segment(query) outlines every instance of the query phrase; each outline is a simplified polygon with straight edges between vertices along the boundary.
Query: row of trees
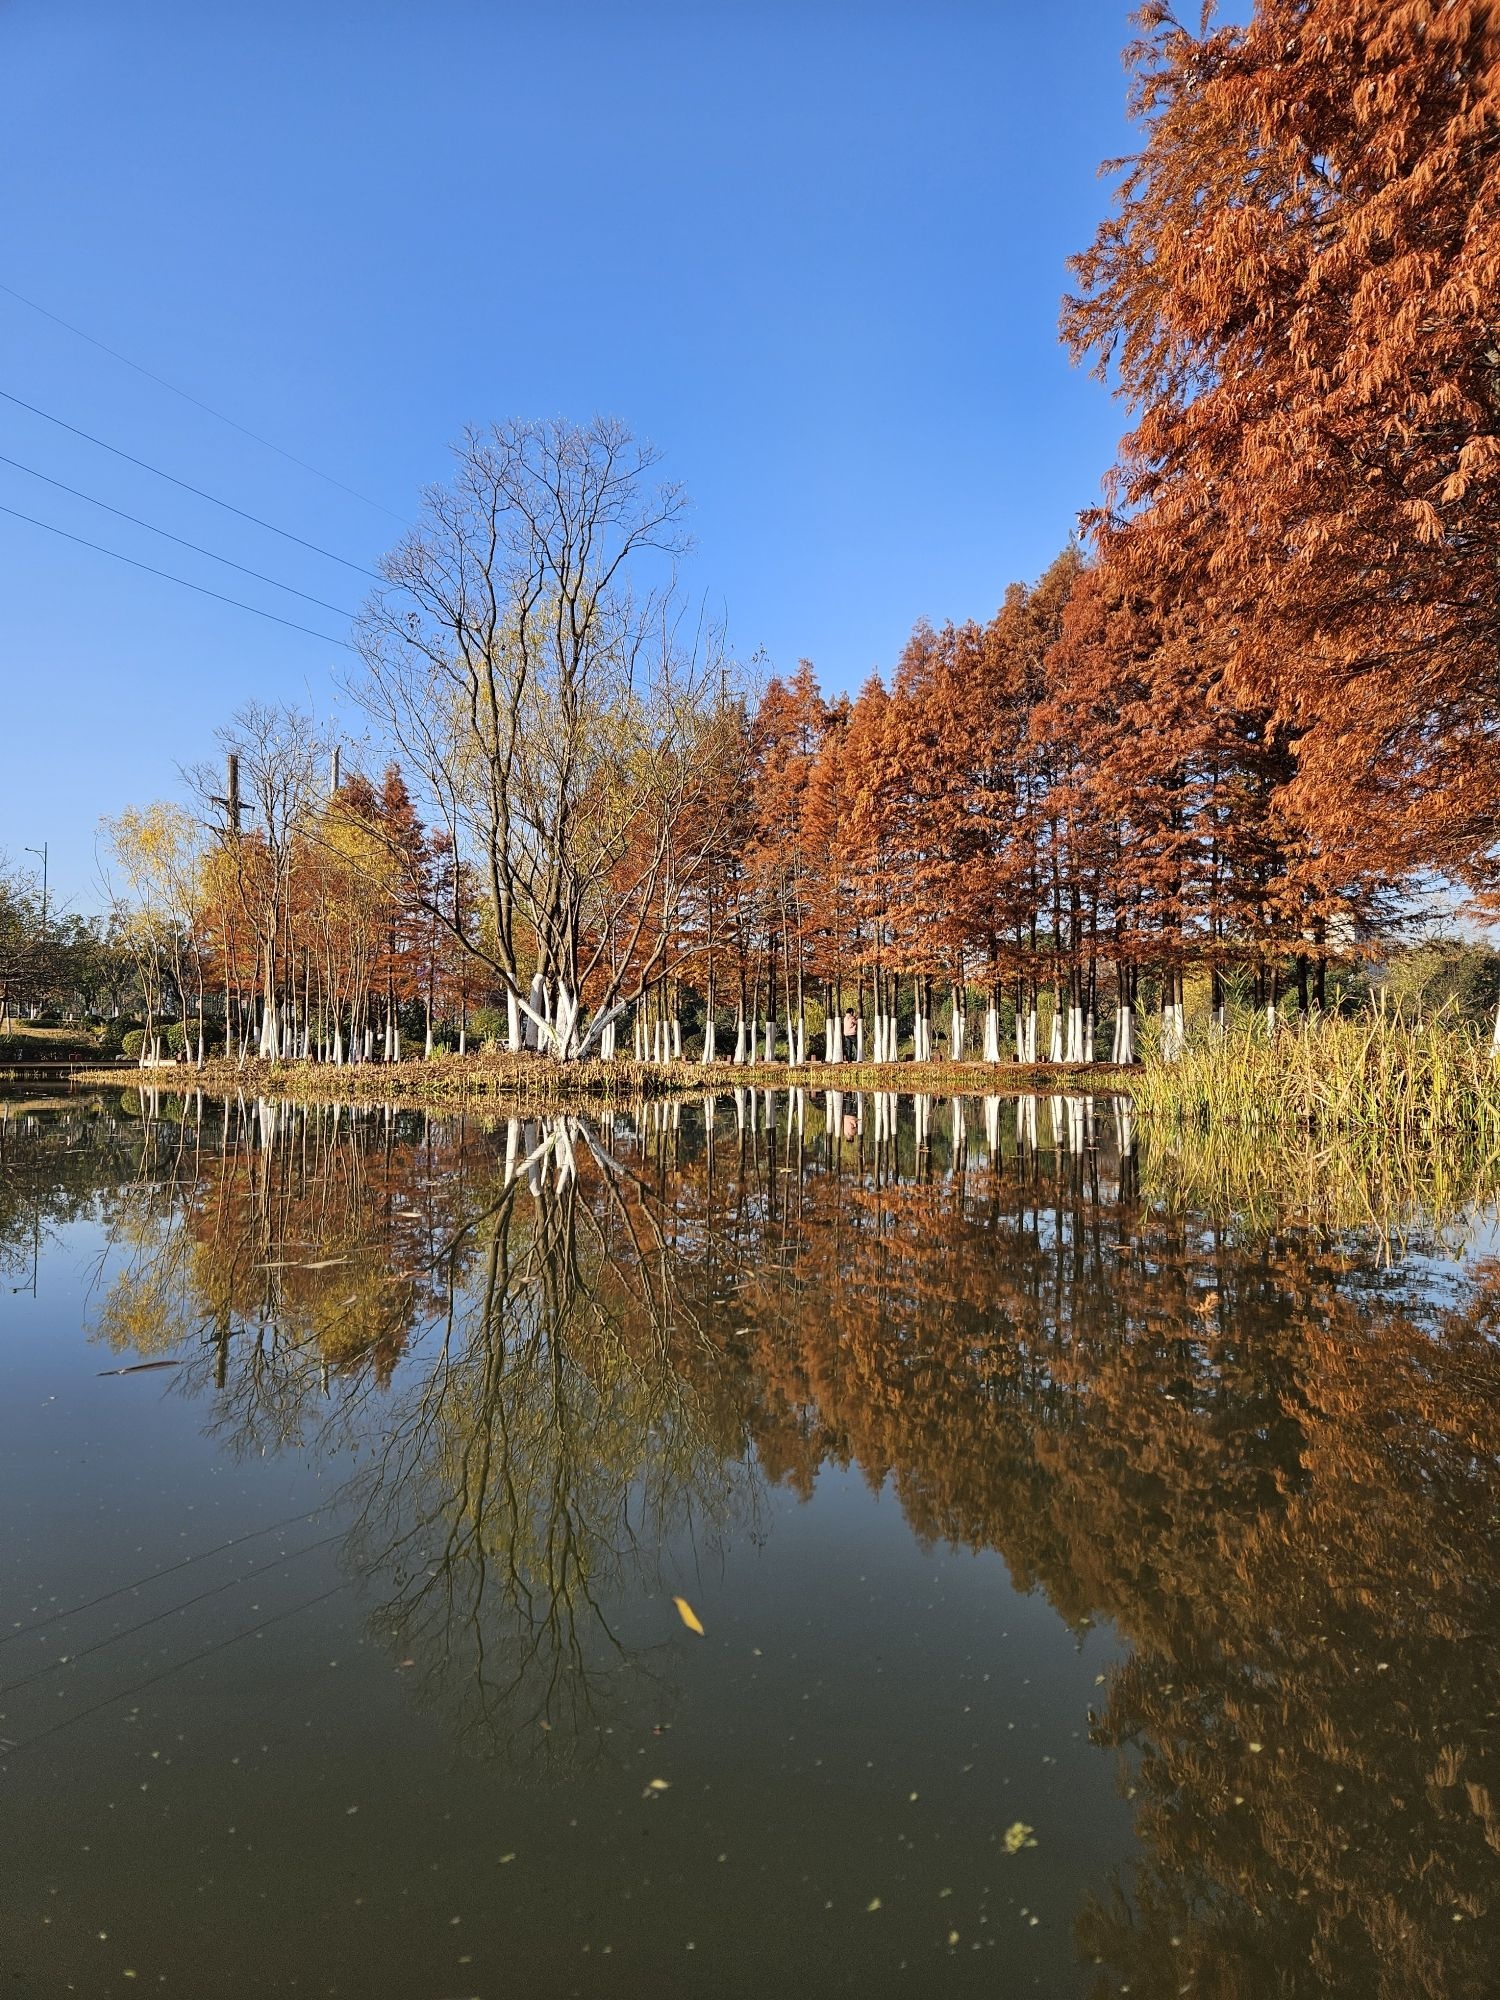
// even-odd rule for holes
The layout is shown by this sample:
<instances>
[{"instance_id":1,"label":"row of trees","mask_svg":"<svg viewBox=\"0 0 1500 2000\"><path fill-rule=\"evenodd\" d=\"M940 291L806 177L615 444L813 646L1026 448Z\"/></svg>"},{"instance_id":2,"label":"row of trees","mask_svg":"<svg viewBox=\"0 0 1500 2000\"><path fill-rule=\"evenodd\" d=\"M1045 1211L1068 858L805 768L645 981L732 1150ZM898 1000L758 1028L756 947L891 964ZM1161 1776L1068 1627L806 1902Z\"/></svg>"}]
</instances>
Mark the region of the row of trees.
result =
<instances>
[{"instance_id":1,"label":"row of trees","mask_svg":"<svg viewBox=\"0 0 1500 2000\"><path fill-rule=\"evenodd\" d=\"M1160 4L1144 10L1133 94L1144 139L1064 307L1065 339L1115 380L1132 413L1108 507L1033 587L1013 586L989 622L917 628L887 683L829 702L807 666L749 696L716 631L688 613L675 587L684 499L621 425L510 424L468 434L360 618L360 697L400 770L324 785L325 747L301 718L251 709L228 736L230 778L201 777L192 828L161 807L116 829L137 891L149 1011L171 987L200 1020L217 985L227 1047L315 1057L397 1053L403 1004L432 1024L493 1001L504 1040L564 1058L612 1054L627 1022L639 1056L802 1058L948 1054L1081 1060L1135 1053L1137 1005L1150 992L1168 1053L1182 1040L1190 980L1219 1020L1234 995L1274 1013L1289 988L1304 1011L1326 1002L1328 964L1375 949L1438 878L1483 900L1495 893L1500 760L1494 755L1500 643L1500 23L1478 0L1259 0L1248 23L1188 31Z\"/></svg>"},{"instance_id":2,"label":"row of trees","mask_svg":"<svg viewBox=\"0 0 1500 2000\"><path fill-rule=\"evenodd\" d=\"M1413 877L1309 840L1298 816L1299 761L1276 718L1203 685L1200 654L1163 635L1150 612L1113 602L1111 571L1067 550L1034 587L1013 586L989 623L916 629L888 685L875 677L854 700L826 700L808 663L749 699L721 675L684 722L640 724L680 732L681 757L613 777L602 824L585 789L575 822L542 841L529 814L514 841L536 843L526 866L489 867L475 851L472 794L450 778L447 822L426 827L401 766L366 778L298 713L249 707L222 734L225 761L194 773L196 805L125 813L111 829L131 897L123 934L136 949L149 1059L167 1019L190 1022L186 1049L342 1061L400 1057L405 1033L464 1047L472 1025L516 1048L613 1055L618 1020L633 1017L635 1054L646 1058L892 1060L899 1054L1084 1061L1106 1052L1095 1023L1111 1018L1113 1058L1131 1060L1142 984L1158 997L1167 1046L1181 1038L1190 979L1221 1020L1234 993L1274 1014L1286 991L1304 1011L1326 1003L1329 961L1376 949L1395 928ZM457 769L491 782L492 763L453 755ZM602 707L595 727L618 728L618 710Z\"/></svg>"},{"instance_id":3,"label":"row of trees","mask_svg":"<svg viewBox=\"0 0 1500 2000\"><path fill-rule=\"evenodd\" d=\"M37 882L23 871L9 867L0 855L0 1032L10 1021L114 1019L131 1004L135 988L135 965L117 916L93 917L49 910Z\"/></svg>"}]
</instances>

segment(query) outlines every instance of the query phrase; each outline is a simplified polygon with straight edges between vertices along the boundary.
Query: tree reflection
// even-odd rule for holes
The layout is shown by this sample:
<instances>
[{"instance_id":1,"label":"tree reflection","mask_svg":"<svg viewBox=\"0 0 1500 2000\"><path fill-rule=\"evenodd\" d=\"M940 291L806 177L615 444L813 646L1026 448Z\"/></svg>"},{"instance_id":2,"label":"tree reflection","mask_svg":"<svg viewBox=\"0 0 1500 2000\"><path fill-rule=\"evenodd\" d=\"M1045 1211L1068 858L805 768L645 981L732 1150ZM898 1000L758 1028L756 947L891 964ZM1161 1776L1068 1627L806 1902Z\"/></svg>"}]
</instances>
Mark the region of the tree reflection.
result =
<instances>
[{"instance_id":1,"label":"tree reflection","mask_svg":"<svg viewBox=\"0 0 1500 2000\"><path fill-rule=\"evenodd\" d=\"M1074 1625L1110 1620L1130 1651L1101 1694L1096 1740L1118 1749L1142 1844L1141 1863L1080 1915L1078 1938L1102 1994L1476 1996L1492 1990L1500 1842L1500 1267L1478 1261L1457 1281L1409 1214L1403 1262L1333 1205L1314 1224L1262 1209L1252 1229L1184 1197L1181 1160L1138 1175L1125 1119L1084 1102L910 1103L743 1090L704 1107L656 1104L594 1120L490 1124L233 1105L217 1123L186 1106L139 1122L134 1177L107 1204L125 1257L99 1328L121 1350L185 1355L183 1380L239 1449L299 1443L359 1452L349 1556L378 1593L374 1629L476 1754L587 1759L652 1693L660 1625L641 1613L683 1544L756 1529L757 1476L804 1494L829 1463L891 1486L920 1538L1001 1553L1020 1588L1040 1587Z\"/></svg>"}]
</instances>

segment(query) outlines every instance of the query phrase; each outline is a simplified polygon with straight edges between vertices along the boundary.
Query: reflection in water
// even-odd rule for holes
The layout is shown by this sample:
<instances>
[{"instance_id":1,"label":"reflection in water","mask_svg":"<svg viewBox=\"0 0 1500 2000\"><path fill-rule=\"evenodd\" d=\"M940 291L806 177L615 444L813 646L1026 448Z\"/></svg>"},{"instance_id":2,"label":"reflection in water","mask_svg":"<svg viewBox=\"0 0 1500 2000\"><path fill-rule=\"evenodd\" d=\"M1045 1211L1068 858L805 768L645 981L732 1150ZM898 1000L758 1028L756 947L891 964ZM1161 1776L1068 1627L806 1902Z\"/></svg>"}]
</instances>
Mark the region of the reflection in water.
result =
<instances>
[{"instance_id":1,"label":"reflection in water","mask_svg":"<svg viewBox=\"0 0 1500 2000\"><path fill-rule=\"evenodd\" d=\"M675 1539L698 1549L759 1530L765 1481L809 1493L822 1467L849 1466L892 1491L920 1539L1001 1554L1020 1588L1038 1588L1076 1629L1109 1620L1130 1651L1099 1693L1094 1739L1119 1749L1141 1849L1132 1873L1098 1889L1076 1926L1101 1994L1476 1996L1493 1990L1500 1853L1500 1357L1500 1270L1473 1256L1462 1274L1414 1237L1398 1258L1352 1229L1218 1226L1138 1169L1126 1111L1081 1099L944 1101L740 1091L697 1105L644 1105L635 1116L496 1123L265 1105L148 1104L145 1118L69 1116L33 1176L79 1187L77 1148L109 1163L109 1223L126 1254L99 1312L98 1336L123 1356L175 1356L226 1446L358 1450L348 1558L375 1594L371 1624L472 1752L512 1759L597 1760L621 1709L644 1714L658 1669L628 1619Z\"/></svg>"}]
</instances>

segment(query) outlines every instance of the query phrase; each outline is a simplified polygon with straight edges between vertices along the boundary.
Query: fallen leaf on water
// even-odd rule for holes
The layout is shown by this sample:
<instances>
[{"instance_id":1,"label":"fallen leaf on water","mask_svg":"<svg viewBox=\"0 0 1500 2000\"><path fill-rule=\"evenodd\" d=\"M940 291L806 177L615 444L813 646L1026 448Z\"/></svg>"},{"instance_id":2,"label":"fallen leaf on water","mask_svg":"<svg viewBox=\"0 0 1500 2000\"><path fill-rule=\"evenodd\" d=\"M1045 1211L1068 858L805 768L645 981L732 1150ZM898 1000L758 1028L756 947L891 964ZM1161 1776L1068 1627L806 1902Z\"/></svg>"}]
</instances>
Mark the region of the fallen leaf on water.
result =
<instances>
[{"instance_id":1,"label":"fallen leaf on water","mask_svg":"<svg viewBox=\"0 0 1500 2000\"><path fill-rule=\"evenodd\" d=\"M662 1792L670 1788L669 1781L659 1778L652 1778L648 1784L648 1790Z\"/></svg>"},{"instance_id":2,"label":"fallen leaf on water","mask_svg":"<svg viewBox=\"0 0 1500 2000\"><path fill-rule=\"evenodd\" d=\"M867 1913L872 1913L879 1910L882 1906L881 1898L877 1897L872 1898L867 1905Z\"/></svg>"},{"instance_id":3,"label":"fallen leaf on water","mask_svg":"<svg viewBox=\"0 0 1500 2000\"><path fill-rule=\"evenodd\" d=\"M1003 1844L1006 1852L1013 1854L1027 1846L1036 1844L1032 1838L1033 1828L1027 1824L1018 1820L1007 1829L1003 1837Z\"/></svg>"},{"instance_id":4,"label":"fallen leaf on water","mask_svg":"<svg viewBox=\"0 0 1500 2000\"><path fill-rule=\"evenodd\" d=\"M698 1636L705 1636L705 1629L690 1604L681 1596L674 1596L673 1602L684 1625Z\"/></svg>"}]
</instances>

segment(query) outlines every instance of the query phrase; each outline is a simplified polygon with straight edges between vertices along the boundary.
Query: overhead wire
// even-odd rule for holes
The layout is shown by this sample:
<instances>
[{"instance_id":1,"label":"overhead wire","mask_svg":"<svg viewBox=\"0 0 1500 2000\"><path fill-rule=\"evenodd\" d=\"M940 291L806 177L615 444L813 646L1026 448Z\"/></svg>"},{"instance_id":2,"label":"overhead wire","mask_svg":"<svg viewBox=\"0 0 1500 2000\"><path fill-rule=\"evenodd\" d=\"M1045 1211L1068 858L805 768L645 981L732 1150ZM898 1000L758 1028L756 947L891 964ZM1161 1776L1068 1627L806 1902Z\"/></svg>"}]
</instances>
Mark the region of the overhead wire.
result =
<instances>
[{"instance_id":1,"label":"overhead wire","mask_svg":"<svg viewBox=\"0 0 1500 2000\"><path fill-rule=\"evenodd\" d=\"M398 521L404 518L394 510L351 487L341 480L287 450L94 336L10 286L0 281L0 291L160 386L255 442L352 497Z\"/></svg>"},{"instance_id":2,"label":"overhead wire","mask_svg":"<svg viewBox=\"0 0 1500 2000\"><path fill-rule=\"evenodd\" d=\"M324 1510L325 1502L313 1508L232 1537L208 1549L199 1551L67 1608L0 1634L0 1647L37 1630L42 1630L193 1565L246 1543L313 1519Z\"/></svg>"},{"instance_id":3,"label":"overhead wire","mask_svg":"<svg viewBox=\"0 0 1500 2000\"><path fill-rule=\"evenodd\" d=\"M18 1679L3 1684L0 1693L6 1699L51 1674L70 1666L161 1622L343 1538L345 1531L341 1529L291 1552L283 1552L273 1559L207 1589L177 1604L171 1605L131 1625L113 1632L73 1653L56 1658Z\"/></svg>"},{"instance_id":4,"label":"overhead wire","mask_svg":"<svg viewBox=\"0 0 1500 2000\"><path fill-rule=\"evenodd\" d=\"M77 544L107 555L145 572L317 639L323 642L352 652L358 650L351 643L302 624L158 568L11 507L0 504L0 512L29 523Z\"/></svg>"},{"instance_id":5,"label":"overhead wire","mask_svg":"<svg viewBox=\"0 0 1500 2000\"><path fill-rule=\"evenodd\" d=\"M352 621L357 614L202 546L0 452L0 461L56 488L207 558Z\"/></svg>"},{"instance_id":6,"label":"overhead wire","mask_svg":"<svg viewBox=\"0 0 1500 2000\"><path fill-rule=\"evenodd\" d=\"M49 1738L130 1697L143 1692L189 1667L217 1654L337 1595L351 1586L356 1578L348 1576L324 1591L260 1620L141 1681L69 1715L26 1739L9 1744L2 1753L7 1756L27 1751Z\"/></svg>"},{"instance_id":7,"label":"overhead wire","mask_svg":"<svg viewBox=\"0 0 1500 2000\"><path fill-rule=\"evenodd\" d=\"M388 580L365 565L343 557L172 474L146 460L126 451L8 391L0 388L0 398L180 488L262 528L378 583Z\"/></svg>"}]
</instances>

